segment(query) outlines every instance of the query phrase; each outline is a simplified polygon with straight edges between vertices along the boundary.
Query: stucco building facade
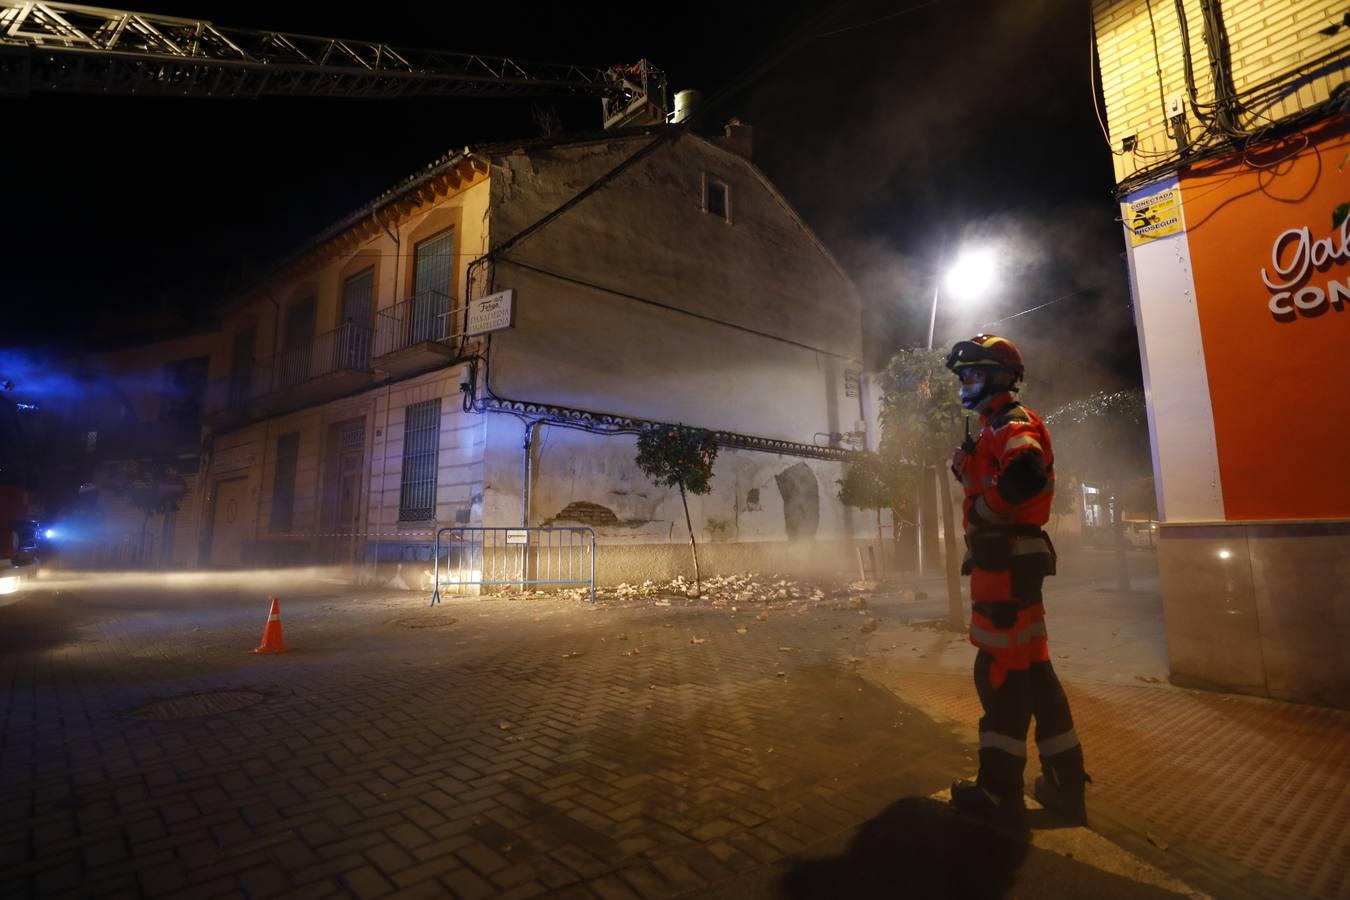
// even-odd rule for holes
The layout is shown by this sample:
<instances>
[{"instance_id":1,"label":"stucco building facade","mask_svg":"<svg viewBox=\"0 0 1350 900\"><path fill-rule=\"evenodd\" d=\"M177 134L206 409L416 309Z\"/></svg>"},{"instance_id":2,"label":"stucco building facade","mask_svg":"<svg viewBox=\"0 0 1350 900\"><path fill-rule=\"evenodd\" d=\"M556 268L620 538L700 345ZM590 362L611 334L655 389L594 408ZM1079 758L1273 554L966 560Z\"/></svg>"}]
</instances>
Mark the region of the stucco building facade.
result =
<instances>
[{"instance_id":1,"label":"stucco building facade","mask_svg":"<svg viewBox=\"0 0 1350 900\"><path fill-rule=\"evenodd\" d=\"M635 465L637 431L652 424L681 424L717 432L720 450L710 494L689 500L706 570L828 571L850 566L855 540L875 533L837 501L835 482L849 453L865 444L859 296L847 276L765 176L748 159L747 129L730 127L725 138L708 138L665 124L588 137L494 146L450 154L327 230L224 309L210 352L199 465L178 515L193 522L194 553L175 551L175 562L218 567L326 564L361 580L429 588L433 534L444 526L588 525L597 531L601 582L690 575L688 541L678 491L652 485Z\"/></svg>"}]
</instances>

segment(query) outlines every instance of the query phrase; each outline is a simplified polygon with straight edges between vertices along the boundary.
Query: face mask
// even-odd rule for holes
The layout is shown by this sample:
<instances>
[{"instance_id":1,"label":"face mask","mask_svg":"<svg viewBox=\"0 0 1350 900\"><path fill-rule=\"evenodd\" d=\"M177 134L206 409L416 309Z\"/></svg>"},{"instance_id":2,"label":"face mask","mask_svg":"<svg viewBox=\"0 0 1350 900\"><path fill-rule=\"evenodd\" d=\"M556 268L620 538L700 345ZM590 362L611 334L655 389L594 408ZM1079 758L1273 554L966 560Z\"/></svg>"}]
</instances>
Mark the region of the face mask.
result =
<instances>
[{"instance_id":1,"label":"face mask","mask_svg":"<svg viewBox=\"0 0 1350 900\"><path fill-rule=\"evenodd\" d=\"M962 406L972 410L983 396L987 380L983 373L979 373L968 381L963 379L960 385L959 394Z\"/></svg>"}]
</instances>

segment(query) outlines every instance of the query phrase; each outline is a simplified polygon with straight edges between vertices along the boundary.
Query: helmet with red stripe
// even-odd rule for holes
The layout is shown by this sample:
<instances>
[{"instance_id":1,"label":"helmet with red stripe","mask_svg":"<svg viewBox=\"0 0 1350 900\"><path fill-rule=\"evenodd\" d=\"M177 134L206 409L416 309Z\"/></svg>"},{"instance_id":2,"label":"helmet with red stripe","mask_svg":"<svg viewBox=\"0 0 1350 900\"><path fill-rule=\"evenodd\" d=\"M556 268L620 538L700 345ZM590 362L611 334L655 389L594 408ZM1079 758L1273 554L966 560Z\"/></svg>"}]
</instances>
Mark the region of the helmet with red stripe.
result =
<instances>
[{"instance_id":1,"label":"helmet with red stripe","mask_svg":"<svg viewBox=\"0 0 1350 900\"><path fill-rule=\"evenodd\" d=\"M953 347L946 360L946 367L961 379L960 397L963 406L968 409L983 410L987 402L1000 393L1016 390L1016 383L1024 378L1025 371L1020 353L1015 346L1005 338L986 334L978 334L969 340L959 342Z\"/></svg>"},{"instance_id":2,"label":"helmet with red stripe","mask_svg":"<svg viewBox=\"0 0 1350 900\"><path fill-rule=\"evenodd\" d=\"M1021 355L1014 344L1005 338L987 334L978 334L972 338L954 345L946 360L946 367L959 375L962 368L974 366L1002 368L1011 373L1016 381L1022 381L1026 375Z\"/></svg>"}]
</instances>

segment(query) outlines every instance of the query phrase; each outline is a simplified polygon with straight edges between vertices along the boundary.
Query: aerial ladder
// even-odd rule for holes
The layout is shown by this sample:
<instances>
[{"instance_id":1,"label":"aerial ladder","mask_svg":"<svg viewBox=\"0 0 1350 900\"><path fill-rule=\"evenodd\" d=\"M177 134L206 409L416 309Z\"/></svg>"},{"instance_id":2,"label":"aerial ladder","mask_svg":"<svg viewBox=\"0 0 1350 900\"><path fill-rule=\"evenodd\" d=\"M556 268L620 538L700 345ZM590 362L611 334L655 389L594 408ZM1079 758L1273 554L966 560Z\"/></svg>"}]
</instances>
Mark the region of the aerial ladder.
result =
<instances>
[{"instance_id":1,"label":"aerial ladder","mask_svg":"<svg viewBox=\"0 0 1350 900\"><path fill-rule=\"evenodd\" d=\"M43 92L219 98L252 98L268 96L361 98L563 96L600 98L604 129L664 122L668 106L665 74L645 60L607 68L528 61L508 57L398 48L382 43L218 26L208 21L55 2L0 1L0 96L26 96Z\"/></svg>"}]
</instances>

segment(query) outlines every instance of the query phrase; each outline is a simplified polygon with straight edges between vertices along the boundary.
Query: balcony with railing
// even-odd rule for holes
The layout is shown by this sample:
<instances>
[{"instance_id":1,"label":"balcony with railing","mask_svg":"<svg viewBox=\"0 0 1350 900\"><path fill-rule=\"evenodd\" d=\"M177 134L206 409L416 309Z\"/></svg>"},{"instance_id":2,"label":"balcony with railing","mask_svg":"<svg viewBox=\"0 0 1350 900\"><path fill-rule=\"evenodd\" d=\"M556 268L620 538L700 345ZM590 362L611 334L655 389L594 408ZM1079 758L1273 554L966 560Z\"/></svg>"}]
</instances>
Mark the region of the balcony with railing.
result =
<instances>
[{"instance_id":1,"label":"balcony with railing","mask_svg":"<svg viewBox=\"0 0 1350 900\"><path fill-rule=\"evenodd\" d=\"M228 376L208 383L205 402L206 422L217 427L226 427L244 421L256 408L258 399L264 394L270 381L270 361L265 364L254 360L249 360Z\"/></svg>"},{"instance_id":2,"label":"balcony with railing","mask_svg":"<svg viewBox=\"0 0 1350 900\"><path fill-rule=\"evenodd\" d=\"M368 327L353 323L346 323L299 346L285 349L275 356L259 361L209 385L207 395L208 421L219 427L227 427L258 415L272 414L334 399L370 385L374 378L371 366L373 331Z\"/></svg>"},{"instance_id":3,"label":"balcony with railing","mask_svg":"<svg viewBox=\"0 0 1350 900\"><path fill-rule=\"evenodd\" d=\"M455 351L449 339L457 336L452 326L456 310L451 297L438 291L424 291L378 312L374 338L374 356L380 369L398 377L431 370L453 358Z\"/></svg>"},{"instance_id":4,"label":"balcony with railing","mask_svg":"<svg viewBox=\"0 0 1350 900\"><path fill-rule=\"evenodd\" d=\"M371 384L374 376L371 367L372 329L349 321L331 331L319 335L307 344L284 350L262 366L270 379L257 401L261 411L270 413L334 399Z\"/></svg>"}]
</instances>

